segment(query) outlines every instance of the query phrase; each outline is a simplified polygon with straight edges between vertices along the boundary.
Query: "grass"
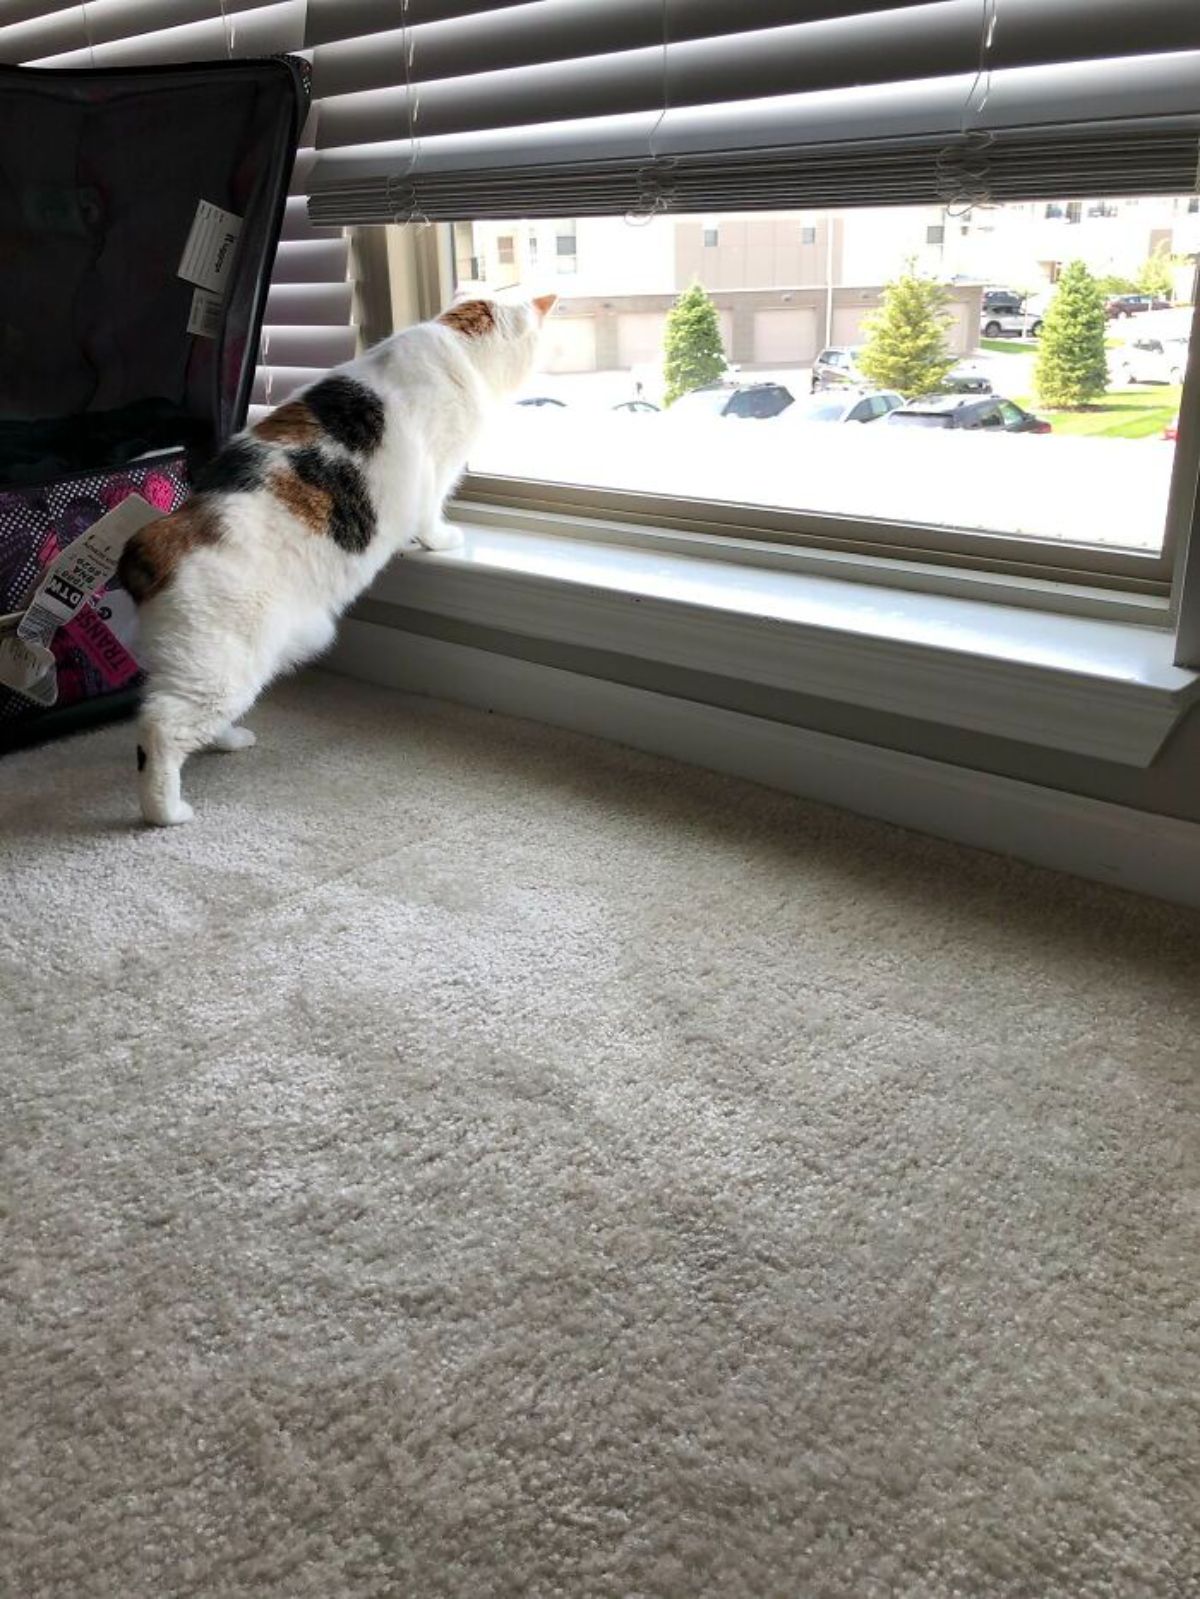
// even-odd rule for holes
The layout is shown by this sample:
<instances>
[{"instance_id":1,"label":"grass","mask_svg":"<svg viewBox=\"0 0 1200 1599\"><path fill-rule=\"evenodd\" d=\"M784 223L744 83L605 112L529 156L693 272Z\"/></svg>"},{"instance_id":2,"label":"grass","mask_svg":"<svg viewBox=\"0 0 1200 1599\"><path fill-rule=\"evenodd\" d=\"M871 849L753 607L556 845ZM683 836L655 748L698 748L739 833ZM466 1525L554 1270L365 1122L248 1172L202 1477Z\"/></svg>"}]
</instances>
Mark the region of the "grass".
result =
<instances>
[{"instance_id":1,"label":"grass","mask_svg":"<svg viewBox=\"0 0 1200 1599\"><path fill-rule=\"evenodd\" d=\"M1179 413L1182 388L1175 386L1157 385L1110 392L1085 411L1050 410L1038 406L1035 398L1023 398L1017 402L1045 417L1052 423L1054 433L1063 436L1084 436L1137 439L1160 436L1164 427Z\"/></svg>"},{"instance_id":2,"label":"grass","mask_svg":"<svg viewBox=\"0 0 1200 1599\"><path fill-rule=\"evenodd\" d=\"M1031 350L1036 349L1036 343L1032 341L1022 341L982 338L980 342L980 348L991 353L1004 354L1028 354Z\"/></svg>"}]
</instances>

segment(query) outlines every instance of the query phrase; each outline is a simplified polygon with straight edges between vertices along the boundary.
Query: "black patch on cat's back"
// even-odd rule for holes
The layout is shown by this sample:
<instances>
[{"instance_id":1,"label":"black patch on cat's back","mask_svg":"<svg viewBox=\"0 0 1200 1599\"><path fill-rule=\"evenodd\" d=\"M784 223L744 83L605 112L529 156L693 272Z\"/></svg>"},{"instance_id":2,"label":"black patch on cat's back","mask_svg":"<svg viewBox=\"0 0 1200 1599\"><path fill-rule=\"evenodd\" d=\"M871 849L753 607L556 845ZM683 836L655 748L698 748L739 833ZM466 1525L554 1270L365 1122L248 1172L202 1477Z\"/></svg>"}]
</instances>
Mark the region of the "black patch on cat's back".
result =
<instances>
[{"instance_id":1,"label":"black patch on cat's back","mask_svg":"<svg viewBox=\"0 0 1200 1599\"><path fill-rule=\"evenodd\" d=\"M259 444L249 438L238 438L229 444L197 474L194 485L196 492L250 493L261 487L265 479L265 467L269 453Z\"/></svg>"},{"instance_id":2,"label":"black patch on cat's back","mask_svg":"<svg viewBox=\"0 0 1200 1599\"><path fill-rule=\"evenodd\" d=\"M385 427L385 408L382 399L366 385L346 376L335 375L322 380L302 394L302 398L330 438L351 452L365 455L373 453L381 445Z\"/></svg>"},{"instance_id":3,"label":"black patch on cat's back","mask_svg":"<svg viewBox=\"0 0 1200 1599\"><path fill-rule=\"evenodd\" d=\"M304 482L330 496L329 533L339 547L351 554L358 554L366 549L375 533L376 525L375 511L364 474L352 462L327 454L317 447L306 447L286 452L294 472Z\"/></svg>"}]
</instances>

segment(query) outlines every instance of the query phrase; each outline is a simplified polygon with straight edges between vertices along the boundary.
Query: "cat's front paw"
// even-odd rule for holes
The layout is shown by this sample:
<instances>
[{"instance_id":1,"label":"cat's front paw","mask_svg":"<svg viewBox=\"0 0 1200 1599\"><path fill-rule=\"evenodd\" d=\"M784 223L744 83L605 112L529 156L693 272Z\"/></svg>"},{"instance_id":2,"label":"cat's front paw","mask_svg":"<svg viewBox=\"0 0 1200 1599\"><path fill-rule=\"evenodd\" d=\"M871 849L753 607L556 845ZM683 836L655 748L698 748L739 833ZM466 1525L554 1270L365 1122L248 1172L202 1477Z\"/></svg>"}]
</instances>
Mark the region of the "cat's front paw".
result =
<instances>
[{"instance_id":1,"label":"cat's front paw","mask_svg":"<svg viewBox=\"0 0 1200 1599\"><path fill-rule=\"evenodd\" d=\"M426 549L432 551L443 551L458 548L463 542L463 534L460 529L442 519L418 534L418 542Z\"/></svg>"}]
</instances>

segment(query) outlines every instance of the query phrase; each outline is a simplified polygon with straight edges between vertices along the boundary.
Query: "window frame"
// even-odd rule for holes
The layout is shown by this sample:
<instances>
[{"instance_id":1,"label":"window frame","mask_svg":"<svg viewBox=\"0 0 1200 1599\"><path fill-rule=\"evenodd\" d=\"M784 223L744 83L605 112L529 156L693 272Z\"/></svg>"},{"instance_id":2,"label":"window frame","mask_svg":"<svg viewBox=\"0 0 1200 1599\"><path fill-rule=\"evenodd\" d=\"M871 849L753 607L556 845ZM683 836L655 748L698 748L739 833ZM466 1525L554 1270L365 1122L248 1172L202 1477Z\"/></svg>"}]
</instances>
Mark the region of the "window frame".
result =
<instances>
[{"instance_id":1,"label":"window frame","mask_svg":"<svg viewBox=\"0 0 1200 1599\"><path fill-rule=\"evenodd\" d=\"M746 542L759 554L765 545L778 547L782 561L802 554L819 564L823 552L841 573L867 581L911 587L916 573L932 593L969 592L997 581L1004 585L1007 603L1088 615L1136 616L1142 623L1180 629L1180 665L1200 664L1200 336L1200 294L1193 309L1189 361L1162 549L1154 554L1064 541L1056 544L997 532L964 530L835 514L466 472L455 494L464 509L489 507L577 525L580 531L626 525L633 531L655 528L667 535ZM423 317L435 317L454 294L454 261L451 224L404 227L413 236L418 266L418 304Z\"/></svg>"}]
</instances>

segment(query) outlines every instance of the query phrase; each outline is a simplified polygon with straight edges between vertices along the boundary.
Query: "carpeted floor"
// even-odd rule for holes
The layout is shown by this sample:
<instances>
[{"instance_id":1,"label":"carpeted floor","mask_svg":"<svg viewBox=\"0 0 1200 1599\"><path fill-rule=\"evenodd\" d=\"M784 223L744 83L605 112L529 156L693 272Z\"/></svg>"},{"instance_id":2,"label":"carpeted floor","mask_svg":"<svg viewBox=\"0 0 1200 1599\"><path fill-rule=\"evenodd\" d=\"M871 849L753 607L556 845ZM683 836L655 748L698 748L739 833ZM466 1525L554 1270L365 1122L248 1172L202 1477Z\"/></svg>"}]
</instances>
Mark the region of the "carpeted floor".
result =
<instances>
[{"instance_id":1,"label":"carpeted floor","mask_svg":"<svg viewBox=\"0 0 1200 1599\"><path fill-rule=\"evenodd\" d=\"M195 825L163 833L135 829L132 729L119 727L0 762L4 1001L0 1592L15 1599L368 1599L694 1599L1193 1599L1200 1591L1200 919L575 737L313 675L285 686L251 717L260 747L191 764Z\"/></svg>"}]
</instances>

